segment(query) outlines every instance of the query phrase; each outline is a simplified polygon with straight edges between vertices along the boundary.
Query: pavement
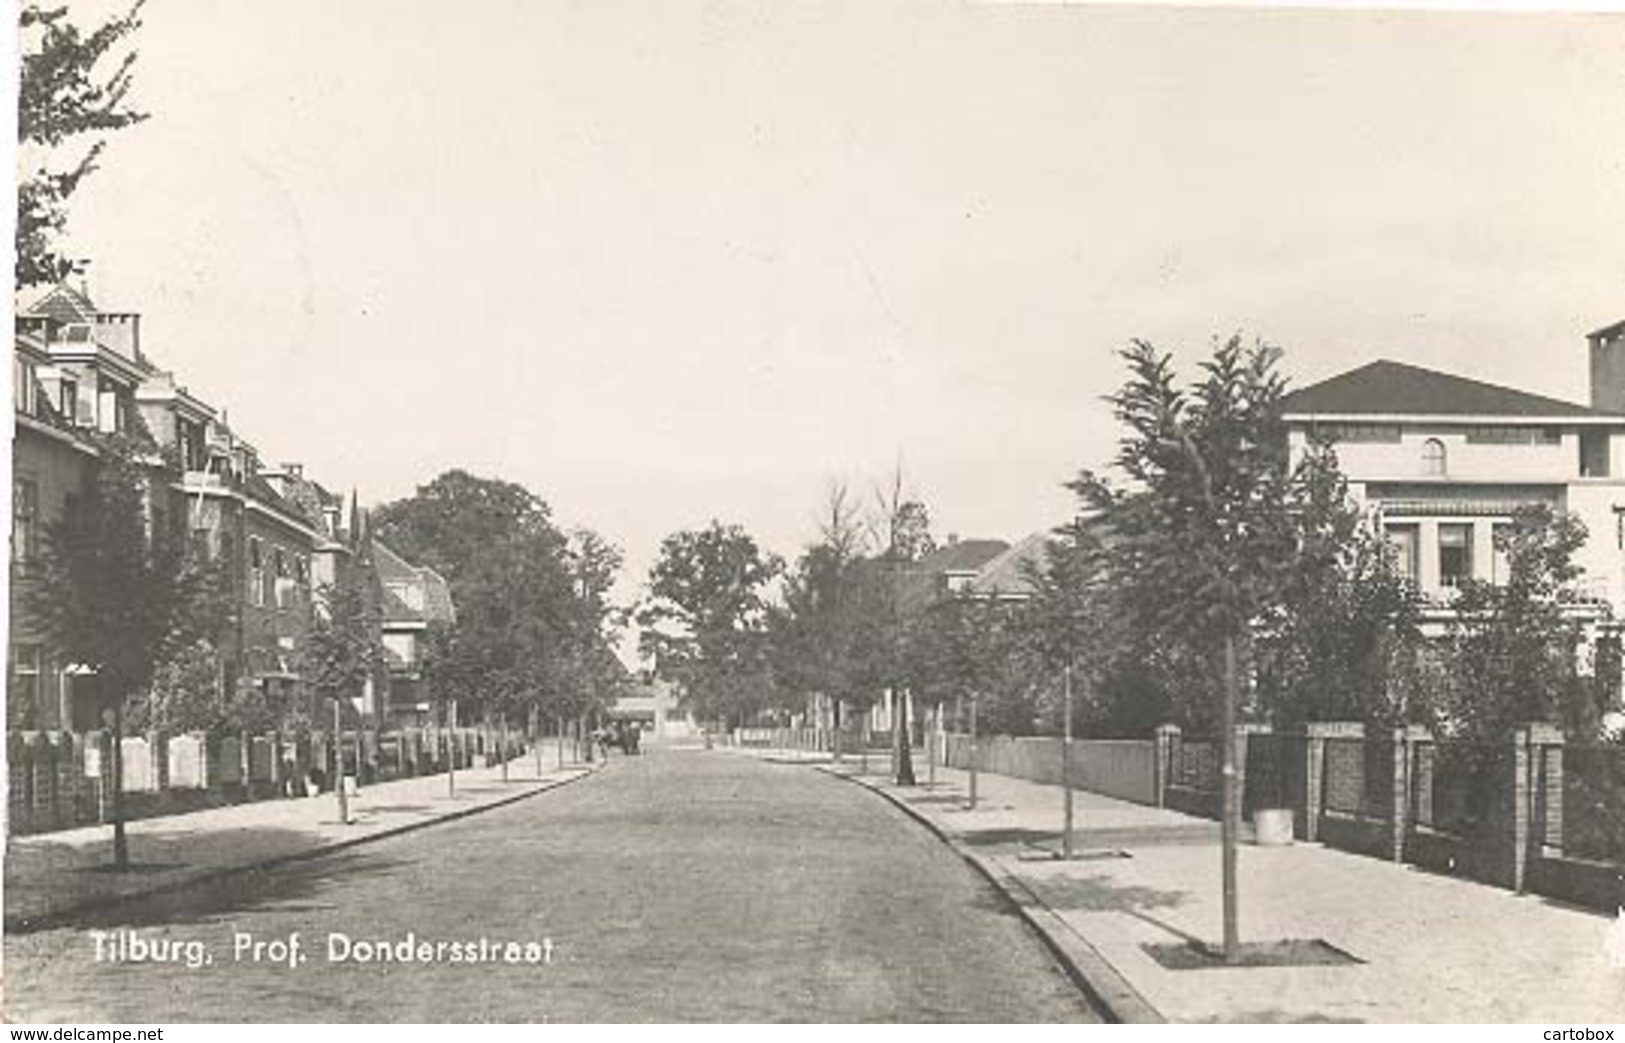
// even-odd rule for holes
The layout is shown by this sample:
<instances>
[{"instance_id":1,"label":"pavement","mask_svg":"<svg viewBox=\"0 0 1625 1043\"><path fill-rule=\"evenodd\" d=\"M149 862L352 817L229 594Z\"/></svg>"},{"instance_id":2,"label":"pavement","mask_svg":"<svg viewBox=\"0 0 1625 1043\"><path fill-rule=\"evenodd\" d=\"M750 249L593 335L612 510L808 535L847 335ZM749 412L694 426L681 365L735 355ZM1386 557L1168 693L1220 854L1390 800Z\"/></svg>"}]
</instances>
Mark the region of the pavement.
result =
<instances>
[{"instance_id":1,"label":"pavement","mask_svg":"<svg viewBox=\"0 0 1625 1043\"><path fill-rule=\"evenodd\" d=\"M226 1022L1099 1022L1102 1016L994 888L895 807L852 785L806 767L772 764L715 751L655 749L634 758L615 754L592 776L538 798L360 846L124 902L58 927L5 938L5 1016L15 1022ZM125 937L183 958L144 961L97 959L98 931L106 947ZM437 945L494 942L498 959L440 958ZM536 961L506 959L508 942L535 947ZM302 960L277 959L296 935Z\"/></svg>"},{"instance_id":2,"label":"pavement","mask_svg":"<svg viewBox=\"0 0 1625 1043\"><path fill-rule=\"evenodd\" d=\"M135 897L185 887L214 876L306 858L478 812L539 793L588 774L594 766L569 764L557 768L556 751L551 746L542 749L541 770L529 754L510 761L506 783L499 766L458 770L452 795L444 773L369 785L349 798L350 823L339 822L336 795L256 801L190 813L138 820L126 825L131 870L111 872L111 828L105 824L8 839L4 859L4 926L8 935L40 929L87 911Z\"/></svg>"},{"instance_id":3,"label":"pavement","mask_svg":"<svg viewBox=\"0 0 1625 1043\"><path fill-rule=\"evenodd\" d=\"M925 825L1008 893L1083 979L1113 1020L1135 1022L1625 1023L1625 966L1615 967L1608 954L1610 932L1625 932L1611 916L1304 842L1278 847L1243 846L1239 852L1240 929L1243 942L1324 941L1356 962L1317 966L1165 967L1146 946L1188 951L1191 941L1215 946L1222 937L1221 860L1217 823L1075 790L1074 860L1048 858L1061 847L1062 788L985 773L978 775L979 807L967 811L968 774L939 767L929 790L925 763L915 764L921 786L900 789L888 781L886 757L871 755L871 774L859 774L855 762L817 767L872 789Z\"/></svg>"}]
</instances>

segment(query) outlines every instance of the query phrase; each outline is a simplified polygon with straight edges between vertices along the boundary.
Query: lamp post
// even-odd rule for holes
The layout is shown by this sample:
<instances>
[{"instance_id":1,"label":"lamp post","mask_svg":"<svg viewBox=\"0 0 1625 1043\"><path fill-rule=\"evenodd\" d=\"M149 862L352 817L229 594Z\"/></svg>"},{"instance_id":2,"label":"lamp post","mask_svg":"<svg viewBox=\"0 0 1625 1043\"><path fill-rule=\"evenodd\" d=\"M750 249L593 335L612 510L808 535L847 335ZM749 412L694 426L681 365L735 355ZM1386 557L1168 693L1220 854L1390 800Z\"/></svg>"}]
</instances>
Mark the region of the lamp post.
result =
<instances>
[{"instance_id":1,"label":"lamp post","mask_svg":"<svg viewBox=\"0 0 1625 1043\"><path fill-rule=\"evenodd\" d=\"M456 751L456 723L457 715L456 699L448 701L447 713L448 717L447 742L448 796L454 799L455 795Z\"/></svg>"},{"instance_id":2,"label":"lamp post","mask_svg":"<svg viewBox=\"0 0 1625 1043\"><path fill-rule=\"evenodd\" d=\"M1071 860L1073 853L1072 842L1074 818L1074 800L1072 784L1071 759L1072 725L1072 668L1069 662L1063 670L1063 735L1061 780L1064 797L1064 817L1062 843L1062 856L1064 860Z\"/></svg>"},{"instance_id":3,"label":"lamp post","mask_svg":"<svg viewBox=\"0 0 1625 1043\"><path fill-rule=\"evenodd\" d=\"M339 820L341 824L348 824L350 820L349 816L348 799L345 783L345 762L342 739L341 709L339 699L336 695L333 702L334 740L333 746L334 754L334 778Z\"/></svg>"}]
</instances>

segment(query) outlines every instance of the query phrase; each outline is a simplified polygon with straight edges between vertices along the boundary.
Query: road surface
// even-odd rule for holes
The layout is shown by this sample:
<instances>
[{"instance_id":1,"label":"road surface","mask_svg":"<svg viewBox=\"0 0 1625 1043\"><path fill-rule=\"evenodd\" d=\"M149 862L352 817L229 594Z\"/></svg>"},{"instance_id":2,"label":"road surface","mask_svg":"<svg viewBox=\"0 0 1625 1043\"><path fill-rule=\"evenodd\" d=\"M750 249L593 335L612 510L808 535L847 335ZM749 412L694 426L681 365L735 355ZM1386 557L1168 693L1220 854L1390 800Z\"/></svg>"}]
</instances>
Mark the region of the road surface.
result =
<instances>
[{"instance_id":1,"label":"road surface","mask_svg":"<svg viewBox=\"0 0 1625 1043\"><path fill-rule=\"evenodd\" d=\"M942 844L871 793L804 767L771 765L721 751L658 751L614 761L594 777L491 812L311 860L134 903L70 927L5 939L5 1013L11 1021L715 1021L1091 1021L1099 1018L1001 898ZM170 962L113 961L141 948Z\"/></svg>"}]
</instances>

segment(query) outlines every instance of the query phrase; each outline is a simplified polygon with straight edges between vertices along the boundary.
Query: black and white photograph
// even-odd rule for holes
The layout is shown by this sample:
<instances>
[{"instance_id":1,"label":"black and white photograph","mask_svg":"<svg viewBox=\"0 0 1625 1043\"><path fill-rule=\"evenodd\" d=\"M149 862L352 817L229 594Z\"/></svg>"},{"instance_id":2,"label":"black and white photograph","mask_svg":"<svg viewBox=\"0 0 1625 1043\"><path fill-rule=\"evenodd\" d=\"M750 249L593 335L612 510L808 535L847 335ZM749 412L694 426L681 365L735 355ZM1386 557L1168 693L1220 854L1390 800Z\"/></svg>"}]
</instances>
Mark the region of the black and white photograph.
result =
<instances>
[{"instance_id":1,"label":"black and white photograph","mask_svg":"<svg viewBox=\"0 0 1625 1043\"><path fill-rule=\"evenodd\" d=\"M307 1025L316 1038L385 1039L405 1025L1172 1025L1181 1036L1233 1024L1499 1026L1508 1039L1609 1040L1625 1020L1625 8L725 0L20 0L5 26L16 179L6 687L2 1019L14 1039L188 1040L199 1025Z\"/></svg>"}]
</instances>

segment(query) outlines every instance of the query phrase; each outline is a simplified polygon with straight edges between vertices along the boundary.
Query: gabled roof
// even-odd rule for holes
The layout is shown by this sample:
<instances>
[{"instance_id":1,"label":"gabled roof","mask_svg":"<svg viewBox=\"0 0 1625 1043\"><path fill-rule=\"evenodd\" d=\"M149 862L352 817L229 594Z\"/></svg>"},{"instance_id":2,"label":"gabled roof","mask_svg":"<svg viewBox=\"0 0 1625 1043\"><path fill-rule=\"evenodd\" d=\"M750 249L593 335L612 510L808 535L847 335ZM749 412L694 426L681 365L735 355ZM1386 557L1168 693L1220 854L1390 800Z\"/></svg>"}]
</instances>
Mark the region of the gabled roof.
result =
<instances>
[{"instance_id":1,"label":"gabled roof","mask_svg":"<svg viewBox=\"0 0 1625 1043\"><path fill-rule=\"evenodd\" d=\"M905 611L914 611L931 604L947 592L945 576L951 573L977 574L984 566L1009 548L1009 544L1001 540L976 539L956 541L938 548L904 567L899 588L899 600Z\"/></svg>"},{"instance_id":2,"label":"gabled roof","mask_svg":"<svg viewBox=\"0 0 1625 1043\"><path fill-rule=\"evenodd\" d=\"M28 314L50 318L63 322L91 322L97 317L98 309L85 293L64 282L53 287L26 308Z\"/></svg>"},{"instance_id":3,"label":"gabled roof","mask_svg":"<svg viewBox=\"0 0 1625 1043\"><path fill-rule=\"evenodd\" d=\"M1027 537L994 558L986 564L971 585L971 593L991 597L1029 597L1037 593L1033 574L1047 572L1049 542L1053 537L1049 531L1040 531Z\"/></svg>"},{"instance_id":4,"label":"gabled roof","mask_svg":"<svg viewBox=\"0 0 1625 1043\"><path fill-rule=\"evenodd\" d=\"M1587 406L1394 361L1379 360L1290 393L1283 397L1281 407L1287 416L1337 415L1519 417L1534 418L1605 418L1613 415Z\"/></svg>"},{"instance_id":5,"label":"gabled roof","mask_svg":"<svg viewBox=\"0 0 1625 1043\"><path fill-rule=\"evenodd\" d=\"M385 622L455 622L455 613L448 582L430 567L413 565L382 542L374 539L371 543L373 565L384 588L382 608ZM422 609L413 608L391 588L391 584L413 584L422 592Z\"/></svg>"},{"instance_id":6,"label":"gabled roof","mask_svg":"<svg viewBox=\"0 0 1625 1043\"><path fill-rule=\"evenodd\" d=\"M921 558L914 566L914 570L929 573L966 572L978 571L994 558L1009 549L1010 545L1003 540L989 539L957 540L940 547Z\"/></svg>"}]
</instances>

